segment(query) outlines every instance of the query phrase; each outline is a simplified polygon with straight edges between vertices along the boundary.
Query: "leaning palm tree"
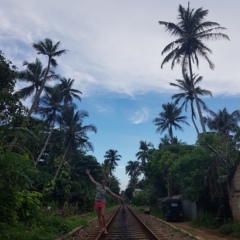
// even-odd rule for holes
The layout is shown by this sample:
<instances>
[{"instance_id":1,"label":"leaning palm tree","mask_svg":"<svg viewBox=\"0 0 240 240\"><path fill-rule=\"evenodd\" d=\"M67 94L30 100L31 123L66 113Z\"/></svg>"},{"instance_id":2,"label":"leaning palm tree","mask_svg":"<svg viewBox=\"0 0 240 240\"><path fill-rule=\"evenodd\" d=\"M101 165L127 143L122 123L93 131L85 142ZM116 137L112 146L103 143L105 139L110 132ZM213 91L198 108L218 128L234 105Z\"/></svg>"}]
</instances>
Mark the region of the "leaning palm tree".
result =
<instances>
[{"instance_id":1,"label":"leaning palm tree","mask_svg":"<svg viewBox=\"0 0 240 240\"><path fill-rule=\"evenodd\" d=\"M110 149L105 153L104 157L109 166L109 173L111 177L112 175L112 174L118 164L117 161L120 161L122 156L118 154L118 151L116 150Z\"/></svg>"},{"instance_id":2,"label":"leaning palm tree","mask_svg":"<svg viewBox=\"0 0 240 240\"><path fill-rule=\"evenodd\" d=\"M174 139L173 136L173 127L176 129L183 131L183 129L179 124L179 123L183 123L189 125L187 121L186 120L186 116L181 116L181 108L178 108L175 104L171 103L166 103L168 104L162 104L163 109L164 111L159 113L159 117L154 119L153 121L157 127L156 133L157 132L163 133L166 129L167 130L172 144Z\"/></svg>"},{"instance_id":3,"label":"leaning palm tree","mask_svg":"<svg viewBox=\"0 0 240 240\"><path fill-rule=\"evenodd\" d=\"M95 126L91 124L83 126L83 118L88 117L88 113L85 111L80 111L74 112L74 108L72 107L67 107L63 113L62 114L61 120L61 124L65 133L64 132L65 137L64 142L64 153L58 166L54 177L54 181L55 181L59 174L64 161L66 161L70 162L71 160L72 154L74 150L78 149L84 152L87 151L93 151L93 147L91 143L87 140L90 138L86 135L90 131L96 133L97 130Z\"/></svg>"},{"instance_id":4,"label":"leaning palm tree","mask_svg":"<svg viewBox=\"0 0 240 240\"><path fill-rule=\"evenodd\" d=\"M161 67L167 62L172 61L171 67L174 68L176 62L181 64L183 73L189 71L190 75L191 84L193 91L200 120L204 134L206 131L202 115L200 106L196 92L193 85L193 75L192 66L195 62L198 68L199 62L198 55L205 59L208 63L210 68L214 70L214 65L210 59L209 60L208 54L213 52L204 44L203 40L204 41L220 39L230 39L226 34L221 33L221 30L225 30L225 28L220 26L218 23L210 21L203 21L208 14L208 10L203 10L201 7L196 10L190 8L189 3L187 9L179 5L178 12L178 16L179 22L176 24L170 22L160 21L159 20L159 24L165 26L166 31L171 32L169 33L177 38L177 39L169 44L163 49L162 54L169 52L162 62Z\"/></svg>"},{"instance_id":5,"label":"leaning palm tree","mask_svg":"<svg viewBox=\"0 0 240 240\"><path fill-rule=\"evenodd\" d=\"M142 161L141 162L141 163L143 167L146 165L146 161L147 161L149 156L153 151L154 146L151 142L147 143L146 141L142 141L141 139L140 144L139 150L136 154L137 159Z\"/></svg>"},{"instance_id":6,"label":"leaning palm tree","mask_svg":"<svg viewBox=\"0 0 240 240\"><path fill-rule=\"evenodd\" d=\"M33 95L33 99L35 99L38 93L43 81L44 77L46 73L46 69L44 68L43 67L41 62L37 57L35 61L35 62L32 63L24 62L23 65L26 66L26 69L18 73L18 80L21 81L25 82L29 85L15 92L20 98L25 99L30 96ZM49 70L49 73L46 78L46 81L54 79L56 79L59 77L51 70Z\"/></svg>"},{"instance_id":7,"label":"leaning palm tree","mask_svg":"<svg viewBox=\"0 0 240 240\"><path fill-rule=\"evenodd\" d=\"M74 98L75 98L81 101L81 97L78 95L83 93L80 90L72 88L73 84L75 80L70 78L69 79L63 78L60 79L61 83L57 86L60 88L62 94L64 105L67 105L68 103L72 103L73 99Z\"/></svg>"},{"instance_id":8,"label":"leaning palm tree","mask_svg":"<svg viewBox=\"0 0 240 240\"><path fill-rule=\"evenodd\" d=\"M194 108L194 100L195 100L192 86L191 81L187 73L183 73L183 80L179 79L175 80L179 83L170 83L170 85L178 88L181 92L176 94L172 95L172 99L176 99L175 102L177 105L180 100L183 100L181 107L185 107L185 111L187 111L188 102L189 104L190 102L191 112L191 118L198 135L199 135L199 131L195 121L196 116ZM197 95L206 96L212 96L212 95L211 91L210 91L203 89L196 85L202 81L203 77L197 75L193 75L193 86L197 94ZM203 109L207 110L208 109L205 103L198 97L199 104L201 105Z\"/></svg>"},{"instance_id":9,"label":"leaning palm tree","mask_svg":"<svg viewBox=\"0 0 240 240\"><path fill-rule=\"evenodd\" d=\"M55 124L59 115L60 115L62 110L63 110L63 106L61 104L61 100L60 89L59 89L55 87L55 88L52 89L52 91L48 91L44 97L42 98L40 98L40 105L38 109L38 113L43 116L46 120L47 123L50 124L50 130L46 139L43 147L39 154L35 163L35 165L36 167L43 154L49 142L51 136L53 132Z\"/></svg>"},{"instance_id":10,"label":"leaning palm tree","mask_svg":"<svg viewBox=\"0 0 240 240\"><path fill-rule=\"evenodd\" d=\"M40 89L39 87L38 91L35 96L32 104L27 114L26 120L28 120L35 109L37 105L40 98L40 96L45 86L48 76L50 70L50 66L56 67L57 65L57 61L56 63L55 57L60 56L64 53L66 53L66 50L58 50L60 43L61 42L58 42L54 45L51 39L47 38L43 41L41 41L33 44L33 48L37 50L39 55L40 54L47 55L48 57L48 62L47 66L45 70L45 73L41 82ZM11 151L14 146L21 135L21 132L17 132L15 136L8 149L8 151Z\"/></svg>"},{"instance_id":11,"label":"leaning palm tree","mask_svg":"<svg viewBox=\"0 0 240 240\"><path fill-rule=\"evenodd\" d=\"M43 41L42 41L33 44L33 48L38 51L38 54L48 55L48 61L44 76L40 87L38 92L35 97L33 102L27 115L28 119L30 117L38 103L40 96L43 90L45 85L48 78L49 70L50 72L50 66L56 67L57 65L57 61L56 63L55 57L60 56L64 53L66 53L66 50L58 50L60 43L60 41L59 41L55 44L53 44L52 40L48 38L47 38Z\"/></svg>"}]
</instances>

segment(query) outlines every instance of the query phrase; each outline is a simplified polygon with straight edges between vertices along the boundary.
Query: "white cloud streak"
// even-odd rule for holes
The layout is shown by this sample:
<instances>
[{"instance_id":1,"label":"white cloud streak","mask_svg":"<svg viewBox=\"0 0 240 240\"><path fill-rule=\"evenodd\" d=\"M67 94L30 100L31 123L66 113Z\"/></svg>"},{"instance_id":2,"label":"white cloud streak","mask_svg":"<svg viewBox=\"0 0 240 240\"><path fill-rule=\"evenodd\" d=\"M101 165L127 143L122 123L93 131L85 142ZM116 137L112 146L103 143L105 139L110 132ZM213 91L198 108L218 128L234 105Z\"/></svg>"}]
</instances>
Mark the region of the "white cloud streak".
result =
<instances>
[{"instance_id":1,"label":"white cloud streak","mask_svg":"<svg viewBox=\"0 0 240 240\"><path fill-rule=\"evenodd\" d=\"M147 108L143 108L135 112L129 117L129 121L133 124L138 124L146 122L149 120L149 110Z\"/></svg>"}]
</instances>

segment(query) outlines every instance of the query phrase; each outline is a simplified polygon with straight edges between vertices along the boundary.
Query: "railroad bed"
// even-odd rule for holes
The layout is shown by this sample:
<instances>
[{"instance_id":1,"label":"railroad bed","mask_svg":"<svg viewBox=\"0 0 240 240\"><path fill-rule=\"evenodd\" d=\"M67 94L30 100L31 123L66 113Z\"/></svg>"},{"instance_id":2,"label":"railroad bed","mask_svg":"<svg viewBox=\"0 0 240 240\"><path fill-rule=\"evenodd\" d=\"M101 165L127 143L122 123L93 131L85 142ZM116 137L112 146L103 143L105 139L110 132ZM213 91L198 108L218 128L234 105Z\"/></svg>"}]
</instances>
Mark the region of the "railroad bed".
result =
<instances>
[{"instance_id":1,"label":"railroad bed","mask_svg":"<svg viewBox=\"0 0 240 240\"><path fill-rule=\"evenodd\" d=\"M99 233L99 228L97 225L97 220L94 220L91 227L84 229L82 229L70 237L63 239L76 240L81 240L79 239L88 240L157 240L155 239L164 240L192 240L196 238L171 227L166 223L153 217L153 216L135 211L127 206L122 204L113 214L107 216L107 226L108 234Z\"/></svg>"}]
</instances>

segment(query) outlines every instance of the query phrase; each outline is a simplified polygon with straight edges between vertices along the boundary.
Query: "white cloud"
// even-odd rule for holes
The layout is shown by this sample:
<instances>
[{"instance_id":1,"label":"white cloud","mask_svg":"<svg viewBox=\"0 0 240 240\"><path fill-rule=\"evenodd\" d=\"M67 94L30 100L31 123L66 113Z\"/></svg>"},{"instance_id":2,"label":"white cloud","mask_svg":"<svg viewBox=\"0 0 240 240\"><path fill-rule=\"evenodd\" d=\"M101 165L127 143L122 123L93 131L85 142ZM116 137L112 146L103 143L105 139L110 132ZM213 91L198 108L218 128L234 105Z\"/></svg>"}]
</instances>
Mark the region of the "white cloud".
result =
<instances>
[{"instance_id":1,"label":"white cloud","mask_svg":"<svg viewBox=\"0 0 240 240\"><path fill-rule=\"evenodd\" d=\"M177 12L179 1L173 1L166 3L154 0L148 2L140 0L129 1L125 0L119 1L73 0L69 3L64 1L50 0L35 1L25 0L18 2L3 0L1 4L0 16L2 23L0 27L1 36L0 40L1 48L8 57L15 63L21 64L23 60L34 61L35 57L31 44L48 37L56 41L61 40L63 49L69 49L68 53L57 60L59 64L58 71L66 77L75 78L77 87L83 92L83 96L93 95L98 91L122 93L133 96L139 93L150 91L165 92L170 90L169 82L181 77L181 70L177 67L172 71L169 63L160 69L162 59L161 52L166 45L174 39L158 24L159 20L176 22ZM212 72L206 63L200 58L200 68L195 70L197 74L202 75L207 88L215 94L240 94L237 54L239 45L240 32L236 31L236 24L240 18L238 11L240 2L233 0L230 5L226 2L219 3L217 9L212 2L204 0L200 5L192 1L191 6L195 8L202 7L209 10L208 20L213 20L228 28L226 32L231 38L230 42L220 40L207 44L214 51L210 57L217 67ZM180 3L187 7L187 0ZM225 11L226 7L230 11Z\"/></svg>"},{"instance_id":2,"label":"white cloud","mask_svg":"<svg viewBox=\"0 0 240 240\"><path fill-rule=\"evenodd\" d=\"M113 110L110 106L102 104L96 104L95 106L96 110L100 113L112 113L113 111Z\"/></svg>"},{"instance_id":3,"label":"white cloud","mask_svg":"<svg viewBox=\"0 0 240 240\"><path fill-rule=\"evenodd\" d=\"M149 110L147 108L143 107L143 108L135 112L129 117L129 121L133 124L139 124L145 122L147 122L149 118Z\"/></svg>"}]
</instances>

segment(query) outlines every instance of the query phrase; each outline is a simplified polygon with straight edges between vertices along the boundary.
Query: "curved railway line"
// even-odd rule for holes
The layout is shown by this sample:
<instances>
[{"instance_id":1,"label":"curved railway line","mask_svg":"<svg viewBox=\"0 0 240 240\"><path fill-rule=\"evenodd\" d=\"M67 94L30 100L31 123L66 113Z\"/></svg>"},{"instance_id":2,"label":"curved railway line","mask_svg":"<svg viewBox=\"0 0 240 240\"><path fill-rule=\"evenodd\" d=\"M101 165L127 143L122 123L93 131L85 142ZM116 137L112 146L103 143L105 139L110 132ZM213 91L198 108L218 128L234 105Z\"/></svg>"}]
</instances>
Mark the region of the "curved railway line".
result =
<instances>
[{"instance_id":1,"label":"curved railway line","mask_svg":"<svg viewBox=\"0 0 240 240\"><path fill-rule=\"evenodd\" d=\"M159 220L152 216L147 214L137 212L133 210L126 205L121 205L111 216L107 216L107 226L108 234L99 233L99 229L97 225L97 221L93 222L91 227L86 229L82 229L74 234L68 237L62 239L77 240L83 239L86 240L192 240L196 238L180 231L172 227L168 224L164 222Z\"/></svg>"}]
</instances>

